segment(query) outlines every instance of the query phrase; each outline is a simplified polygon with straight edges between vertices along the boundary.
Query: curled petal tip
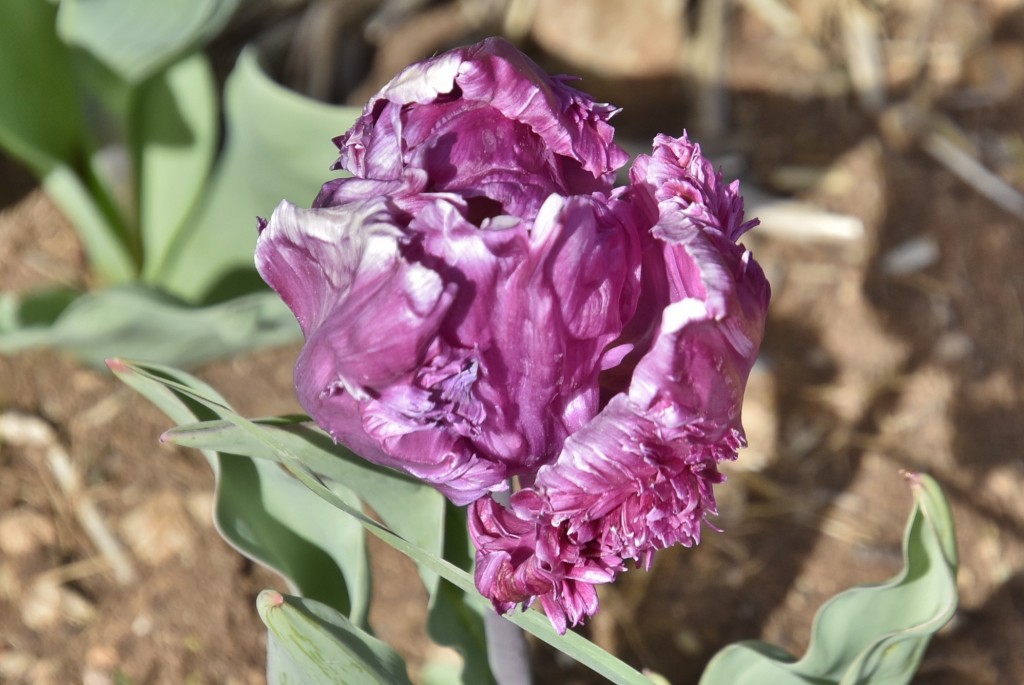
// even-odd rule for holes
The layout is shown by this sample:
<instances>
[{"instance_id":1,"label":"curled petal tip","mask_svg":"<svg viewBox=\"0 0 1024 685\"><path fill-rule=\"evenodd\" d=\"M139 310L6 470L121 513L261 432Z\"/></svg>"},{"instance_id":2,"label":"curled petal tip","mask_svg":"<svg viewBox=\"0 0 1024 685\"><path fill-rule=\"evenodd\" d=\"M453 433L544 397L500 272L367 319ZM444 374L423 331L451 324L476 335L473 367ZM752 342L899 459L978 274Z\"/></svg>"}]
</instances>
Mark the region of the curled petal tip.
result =
<instances>
[{"instance_id":1,"label":"curled petal tip","mask_svg":"<svg viewBox=\"0 0 1024 685\"><path fill-rule=\"evenodd\" d=\"M282 203L268 220L258 220L257 269L293 311L307 339L295 371L297 393L306 411L339 442L374 463L394 467L436 487L456 504L470 504L470 532L477 550L477 585L500 613L538 601L560 634L598 611L596 585L614 580L629 559L648 567L655 552L672 544L697 545L705 518L716 511L712 486L721 481L718 462L734 458L742 439L740 412L745 383L762 339L770 291L762 270L736 239L758 222L746 219L737 182L727 184L685 132L679 139L660 135L631 168L629 187L613 189L615 172L627 159L608 120L618 111L571 87L569 78L550 77L506 41L491 39L411 65L373 97L351 130L336 138L339 165L354 176L325 182L309 210ZM506 508L489 496L517 477L520 488Z\"/></svg>"}]
</instances>

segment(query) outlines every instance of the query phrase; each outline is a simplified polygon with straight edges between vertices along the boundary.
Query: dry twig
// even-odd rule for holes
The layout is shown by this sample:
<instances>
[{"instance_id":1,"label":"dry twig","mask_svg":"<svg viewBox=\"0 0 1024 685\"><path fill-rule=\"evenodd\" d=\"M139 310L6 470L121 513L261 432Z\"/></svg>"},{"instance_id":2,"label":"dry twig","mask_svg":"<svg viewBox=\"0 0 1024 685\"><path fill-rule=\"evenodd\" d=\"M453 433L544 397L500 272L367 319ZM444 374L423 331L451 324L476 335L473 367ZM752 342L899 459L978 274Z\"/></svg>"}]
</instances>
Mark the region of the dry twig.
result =
<instances>
[{"instance_id":1,"label":"dry twig","mask_svg":"<svg viewBox=\"0 0 1024 685\"><path fill-rule=\"evenodd\" d=\"M105 522L104 518L82 486L81 478L67 452L59 442L52 427L40 418L14 412L0 413L0 440L23 447L36 447L44 450L47 462L58 484L79 520L83 529L109 564L117 581L122 584L134 582L135 572L131 560Z\"/></svg>"}]
</instances>

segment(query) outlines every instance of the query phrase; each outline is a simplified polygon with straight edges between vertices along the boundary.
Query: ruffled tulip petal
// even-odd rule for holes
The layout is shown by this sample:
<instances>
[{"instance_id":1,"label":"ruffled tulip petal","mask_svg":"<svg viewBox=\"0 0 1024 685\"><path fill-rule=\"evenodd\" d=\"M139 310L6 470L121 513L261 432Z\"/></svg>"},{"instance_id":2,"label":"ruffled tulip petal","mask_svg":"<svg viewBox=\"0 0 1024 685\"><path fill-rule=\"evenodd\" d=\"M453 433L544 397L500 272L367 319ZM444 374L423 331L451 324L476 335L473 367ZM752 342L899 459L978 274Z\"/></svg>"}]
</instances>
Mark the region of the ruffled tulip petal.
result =
<instances>
[{"instance_id":1,"label":"ruffled tulip petal","mask_svg":"<svg viewBox=\"0 0 1024 685\"><path fill-rule=\"evenodd\" d=\"M535 210L550 193L579 194L610 190L615 170L627 162L627 154L612 142L614 131L607 121L618 110L596 102L568 85L565 79L547 77L539 67L503 39L493 38L413 65L394 78L372 99L351 131L335 140L340 150L338 165L359 177L387 180L400 179L403 169L410 167L428 170L428 191L479 191L490 188L485 195L503 205L505 213L521 215ZM519 191L515 186L510 170L518 176Z\"/></svg>"},{"instance_id":2,"label":"ruffled tulip petal","mask_svg":"<svg viewBox=\"0 0 1024 685\"><path fill-rule=\"evenodd\" d=\"M730 241L734 242L748 230L758 224L757 220L744 221L744 207L737 180L725 186L720 172L716 172L710 161L703 156L699 145L692 142L685 133L680 139L660 134L655 137L653 155L638 157L631 170L631 176L634 186L644 188L652 197L655 204L667 201L675 201L687 221L695 227L717 229Z\"/></svg>"},{"instance_id":3,"label":"ruffled tulip petal","mask_svg":"<svg viewBox=\"0 0 1024 685\"><path fill-rule=\"evenodd\" d=\"M627 161L608 121L617 111L572 88L565 77L551 77L502 39L491 39L409 66L372 98L351 130L338 138L339 164L354 176L325 183L309 211L283 203L261 230L256 258L260 273L294 312L307 339L296 366L296 389L305 410L336 439L370 461L402 470L434 486L456 504L469 504L470 534L476 546L476 585L500 613L538 602L560 633L598 611L597 585L613 581L627 560L648 567L657 549L698 543L706 518L716 512L713 486L723 479L717 467L745 443L740 417L745 382L760 346L770 292L764 273L737 239L757 221L745 221L737 183L726 184L690 138L656 137L652 154L638 156L626 187L612 189L615 170ZM512 479L519 487L505 507L489 495L508 488Z\"/></svg>"},{"instance_id":4,"label":"ruffled tulip petal","mask_svg":"<svg viewBox=\"0 0 1024 685\"><path fill-rule=\"evenodd\" d=\"M555 525L530 503L532 492L522 491L513 496L512 507L504 507L488 497L476 501L469 509L470 534L477 548L475 581L478 588L501 614L510 611L519 603L529 606L537 599L558 633L564 634L568 626L577 625L597 611L598 602L595 585L613 580L624 568L619 558L605 553L594 543L579 545L571 539L564 524Z\"/></svg>"},{"instance_id":5,"label":"ruffled tulip petal","mask_svg":"<svg viewBox=\"0 0 1024 685\"><path fill-rule=\"evenodd\" d=\"M282 298L295 314L304 334L311 335L331 313L337 300L351 290L358 271L372 265L376 270L375 281L386 281L392 265L391 255L395 242L401 234L381 198L349 204L344 210L304 210L286 202L281 203L261 231L256 250L256 267L261 276Z\"/></svg>"},{"instance_id":6,"label":"ruffled tulip petal","mask_svg":"<svg viewBox=\"0 0 1024 685\"><path fill-rule=\"evenodd\" d=\"M444 200L422 207L409 225L424 263L433 264L457 292L439 336L440 346L434 354L449 350L454 365L473 370L473 381L460 384L469 391L463 407L471 407L480 420L469 423L443 401L426 375L412 379L416 386L433 394L438 411L426 415L426 429L457 433L476 458L493 463L501 479L533 472L540 465L554 459L566 435L597 413L598 383L606 346L618 336L639 292L635 282L635 262L638 257L633 227L625 226L597 200L587 197L564 199L553 195L536 217L531 231L520 221L506 221L502 227L479 229L467 221L458 205ZM442 378L441 362L427 361L423 370ZM400 418L422 412L403 409L391 417L397 425L410 425Z\"/></svg>"},{"instance_id":7,"label":"ruffled tulip petal","mask_svg":"<svg viewBox=\"0 0 1024 685\"><path fill-rule=\"evenodd\" d=\"M558 630L597 611L586 602L593 585L613 579L593 572L595 559L630 559L647 568L657 550L678 544L686 546L698 544L706 517L716 513L713 486L722 480L717 464L735 457L744 440L740 418L743 390L763 335L769 292L762 270L732 238L743 224L735 213L734 186L723 186L694 146L682 141L659 140L654 171L642 161L633 174L646 173L632 198L639 214L655 212L643 266L659 268L641 284L653 288L652 297L663 298L656 323L635 327L652 329L651 339L630 366L630 385L610 399L599 413L567 436L557 460L540 468L532 485L513 496L532 505L496 512L494 503L476 504L475 517L485 510L491 520L515 516L534 519L537 530L509 536L520 544L500 565L489 559L493 549L508 549L509 539L500 543L474 527L479 560L489 563L487 583L480 589L500 607L537 597ZM553 565L539 537L557 530L558 563ZM544 593L537 592L537 567L546 571ZM677 160L683 168L669 169L670 160ZM568 593L566 579L577 581ZM674 186L670 192L655 183ZM721 217L712 208L725 208ZM657 154L667 148L674 155Z\"/></svg>"}]
</instances>

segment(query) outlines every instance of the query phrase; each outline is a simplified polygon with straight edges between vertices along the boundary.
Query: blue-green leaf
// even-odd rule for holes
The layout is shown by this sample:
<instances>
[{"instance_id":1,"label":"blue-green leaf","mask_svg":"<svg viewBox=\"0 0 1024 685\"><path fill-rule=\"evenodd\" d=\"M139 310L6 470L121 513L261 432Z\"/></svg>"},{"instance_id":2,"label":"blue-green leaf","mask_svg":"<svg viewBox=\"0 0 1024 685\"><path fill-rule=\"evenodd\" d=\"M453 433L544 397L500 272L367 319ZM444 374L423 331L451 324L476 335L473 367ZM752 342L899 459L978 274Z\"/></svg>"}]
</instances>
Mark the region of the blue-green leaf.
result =
<instances>
[{"instance_id":1,"label":"blue-green leaf","mask_svg":"<svg viewBox=\"0 0 1024 685\"><path fill-rule=\"evenodd\" d=\"M283 198L308 206L322 184L331 177L330 168L338 154L330 139L347 131L359 113L359 109L329 105L295 93L274 82L262 68L256 47L249 47L241 54L225 88L226 146L203 200L190 220L171 259L155 277L162 286L189 301L208 300L214 292L232 284L224 282L227 274L253 271L257 216L268 216Z\"/></svg>"},{"instance_id":2,"label":"blue-green leaf","mask_svg":"<svg viewBox=\"0 0 1024 685\"><path fill-rule=\"evenodd\" d=\"M404 663L398 654L386 644L365 632L330 607L309 599L289 596L265 589L258 597L257 606L260 616L268 628L268 685L410 685Z\"/></svg>"},{"instance_id":3,"label":"blue-green leaf","mask_svg":"<svg viewBox=\"0 0 1024 685\"><path fill-rule=\"evenodd\" d=\"M176 0L172 2L140 2L133 0L62 0L57 21L59 35L66 43L84 48L127 82L140 82L155 73L178 57L216 35L230 18L240 0Z\"/></svg>"},{"instance_id":4,"label":"blue-green leaf","mask_svg":"<svg viewBox=\"0 0 1024 685\"><path fill-rule=\"evenodd\" d=\"M205 454L216 476L215 524L224 539L250 558L278 572L301 594L324 602L345 613L359 626L365 623L369 600L369 570L364 535L359 525L310 492L275 463L206 450ZM124 382L142 394L177 423L188 423L217 416L214 407L227 406L225 400L208 385L189 375L164 367L160 375L143 375L112 361L109 366ZM189 395L171 389L167 383L179 384L204 397L210 405L195 402ZM332 494L348 506L356 506L357 500L351 492L339 487Z\"/></svg>"},{"instance_id":5,"label":"blue-green leaf","mask_svg":"<svg viewBox=\"0 0 1024 685\"><path fill-rule=\"evenodd\" d=\"M464 569L470 569L473 561L464 510L450 505L435 489L392 470L376 466L334 443L329 436L303 416L258 419L251 422L271 440L284 445L311 470L331 481L345 484L370 506L393 531L425 551L449 560ZM439 578L434 571L421 565L419 569L430 596L428 631L437 643L456 648L464 657L463 682L484 685L494 682L488 664L481 606L467 601L464 594L447 583L438 584ZM261 459L280 460L279 456L256 436L226 420L197 423L173 428L163 435L164 440L183 446L249 455Z\"/></svg>"},{"instance_id":6,"label":"blue-green leaf","mask_svg":"<svg viewBox=\"0 0 1024 685\"><path fill-rule=\"evenodd\" d=\"M69 166L61 164L54 166L42 176L42 186L46 192L73 223L87 253L92 271L107 283L121 283L133 280L137 273L136 263L121 231L109 212L105 212L97 196Z\"/></svg>"},{"instance_id":7,"label":"blue-green leaf","mask_svg":"<svg viewBox=\"0 0 1024 685\"><path fill-rule=\"evenodd\" d=\"M87 363L101 365L105 359L119 355L133 355L175 364L190 365L260 346L281 344L299 339L300 333L293 315L272 292L256 293L227 302L203 308L188 307L162 294L139 285L126 284L80 296L60 311L52 321L24 321L24 327L16 327L16 319L10 318L6 326L0 325L0 352L10 352L31 347L45 346L70 351ZM5 307L13 311L19 308L15 298L9 295Z\"/></svg>"},{"instance_id":8,"label":"blue-green leaf","mask_svg":"<svg viewBox=\"0 0 1024 685\"><path fill-rule=\"evenodd\" d=\"M431 597L427 622L428 633L438 643L456 649L464 659L460 682L466 685L488 685L495 682L488 656L488 644L485 626L484 613L494 609L482 605L447 582L442 582L435 593ZM445 519L444 558L463 570L471 571L474 563L474 548L468 532L466 509L447 503L448 512Z\"/></svg>"},{"instance_id":9,"label":"blue-green leaf","mask_svg":"<svg viewBox=\"0 0 1024 685\"><path fill-rule=\"evenodd\" d=\"M25 162L42 177L56 165L69 162L77 154L81 131L81 113L76 99L70 52L57 38L55 30L56 6L39 0L6 0L0 7L0 94L0 145Z\"/></svg>"},{"instance_id":10,"label":"blue-green leaf","mask_svg":"<svg viewBox=\"0 0 1024 685\"><path fill-rule=\"evenodd\" d=\"M855 588L836 596L824 605L816 617L807 654L798 661L780 649L760 642L747 642L727 647L712 659L700 682L704 685L903 685L910 682L932 636L952 617L957 605L956 571L958 563L951 512L938 484L928 475L912 474L907 477L914 491L915 506L908 523L903 544L905 567L901 573L886 583Z\"/></svg>"},{"instance_id":11,"label":"blue-green leaf","mask_svg":"<svg viewBox=\"0 0 1024 685\"><path fill-rule=\"evenodd\" d=\"M136 171L138 218L143 258L143 279L151 281L158 274L186 220L207 184L217 146L218 130L218 96L212 71L204 55L196 53L173 64L139 86L131 116L131 144Z\"/></svg>"},{"instance_id":12,"label":"blue-green leaf","mask_svg":"<svg viewBox=\"0 0 1024 685\"><path fill-rule=\"evenodd\" d=\"M329 436L305 416L254 420L252 425L268 435L268 440L286 445L294 455L313 471L353 491L376 512L389 527L408 541L433 554L440 556L444 542L445 512L445 499L437 490L398 472L374 465L353 454L343 446L335 444ZM249 455L256 458L280 461L280 457L257 436L243 430L226 420L191 424L168 430L163 439L183 446ZM439 578L431 569L421 567L420 571L429 594L433 595Z\"/></svg>"},{"instance_id":13,"label":"blue-green leaf","mask_svg":"<svg viewBox=\"0 0 1024 685\"><path fill-rule=\"evenodd\" d=\"M313 492L357 521L366 530L422 565L436 572L484 610L490 610L490 602L478 593L471 575L450 562L420 548L341 499L308 467L278 435L266 431L233 411L223 400L204 391L201 386L183 381L188 379L186 374L157 365L117 360L110 364L120 378L133 385L154 384L160 385L183 401L200 404L249 434L275 453L278 460ZM612 682L621 685L652 685L648 678L623 662L572 631L559 636L547 618L536 610L509 614L506 618Z\"/></svg>"},{"instance_id":14,"label":"blue-green leaf","mask_svg":"<svg viewBox=\"0 0 1024 685\"><path fill-rule=\"evenodd\" d=\"M459 679L450 682L468 685L492 685L495 681L488 659L488 645L484 627L483 611L493 611L446 581L442 581L431 600L427 626L429 635L439 644L454 648L464 658Z\"/></svg>"},{"instance_id":15,"label":"blue-green leaf","mask_svg":"<svg viewBox=\"0 0 1024 685\"><path fill-rule=\"evenodd\" d=\"M29 166L40 178L46 191L75 224L95 271L109 281L125 281L135 276L135 265L120 226L108 213L82 174L87 173L84 116L72 54L57 38L55 26L57 8L53 4L36 0L5 0L0 7L0 145Z\"/></svg>"},{"instance_id":16,"label":"blue-green leaf","mask_svg":"<svg viewBox=\"0 0 1024 685\"><path fill-rule=\"evenodd\" d=\"M73 290L62 288L57 288L20 295L4 292L0 294L0 347L2 347L4 336L28 328L51 326L60 315L81 293Z\"/></svg>"}]
</instances>

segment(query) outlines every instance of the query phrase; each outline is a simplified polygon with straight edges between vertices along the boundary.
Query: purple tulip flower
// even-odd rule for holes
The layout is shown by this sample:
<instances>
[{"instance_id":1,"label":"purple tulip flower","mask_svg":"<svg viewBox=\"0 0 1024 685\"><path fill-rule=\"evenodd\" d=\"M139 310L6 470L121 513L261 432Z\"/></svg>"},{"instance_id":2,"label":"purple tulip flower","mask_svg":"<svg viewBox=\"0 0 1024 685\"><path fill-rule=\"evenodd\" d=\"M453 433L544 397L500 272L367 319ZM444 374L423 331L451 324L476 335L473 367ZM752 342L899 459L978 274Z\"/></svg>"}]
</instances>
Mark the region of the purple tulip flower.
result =
<instances>
[{"instance_id":1,"label":"purple tulip flower","mask_svg":"<svg viewBox=\"0 0 1024 685\"><path fill-rule=\"evenodd\" d=\"M653 154L636 159L626 187L613 188L614 173L628 158L613 142L609 118L616 112L544 72L505 41L491 39L408 67L380 91L350 131L337 139L339 164L353 176L326 183L310 210L283 202L261 230L255 258L259 272L293 310L307 339L294 373L300 403L338 441L370 461L402 470L435 486L457 504L470 504L470 528L477 552L476 584L501 612L538 600L559 632L597 611L596 585L613 580L629 560L648 567L656 549L699 542L702 522L716 510L712 486L723 479L716 466L745 443L739 415L745 383L762 338L770 289L759 266L736 240L757 222L745 222L737 184L726 185L689 138L656 137ZM519 482L508 507L490 496Z\"/></svg>"}]
</instances>

